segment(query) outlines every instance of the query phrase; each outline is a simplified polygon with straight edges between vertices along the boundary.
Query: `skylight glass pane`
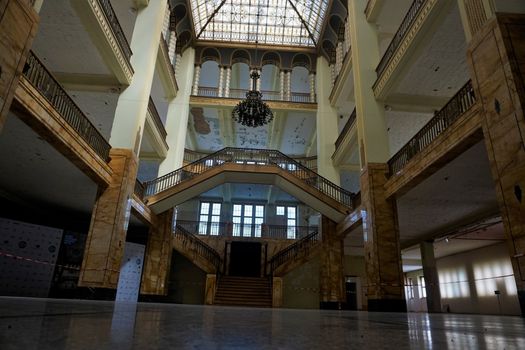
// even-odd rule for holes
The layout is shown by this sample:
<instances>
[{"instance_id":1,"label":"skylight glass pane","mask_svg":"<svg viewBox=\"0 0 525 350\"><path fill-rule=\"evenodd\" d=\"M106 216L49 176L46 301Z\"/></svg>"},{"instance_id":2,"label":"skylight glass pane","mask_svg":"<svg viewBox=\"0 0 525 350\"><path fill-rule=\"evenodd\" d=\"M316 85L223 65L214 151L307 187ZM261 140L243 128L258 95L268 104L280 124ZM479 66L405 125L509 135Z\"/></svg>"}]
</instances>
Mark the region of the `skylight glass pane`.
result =
<instances>
[{"instance_id":1,"label":"skylight glass pane","mask_svg":"<svg viewBox=\"0 0 525 350\"><path fill-rule=\"evenodd\" d=\"M197 38L203 40L211 40L241 42L249 42L253 43L257 40L260 44L269 44L303 46L314 46L319 39L329 0L228 0L224 1L218 0L191 0L191 7Z\"/></svg>"}]
</instances>

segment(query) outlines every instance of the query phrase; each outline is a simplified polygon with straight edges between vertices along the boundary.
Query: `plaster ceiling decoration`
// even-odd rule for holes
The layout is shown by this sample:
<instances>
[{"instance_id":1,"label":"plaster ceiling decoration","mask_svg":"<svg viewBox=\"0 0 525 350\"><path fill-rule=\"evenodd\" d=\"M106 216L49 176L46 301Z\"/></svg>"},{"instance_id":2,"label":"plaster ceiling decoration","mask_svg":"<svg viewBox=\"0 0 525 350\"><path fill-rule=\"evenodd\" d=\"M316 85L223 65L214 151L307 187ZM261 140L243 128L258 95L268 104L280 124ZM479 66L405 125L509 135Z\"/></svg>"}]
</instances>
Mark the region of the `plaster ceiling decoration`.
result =
<instances>
[{"instance_id":1,"label":"plaster ceiling decoration","mask_svg":"<svg viewBox=\"0 0 525 350\"><path fill-rule=\"evenodd\" d=\"M201 40L211 40L231 42L243 42L280 45L314 47L319 40L323 24L328 8L328 0L199 0L190 0L191 9L196 37Z\"/></svg>"}]
</instances>

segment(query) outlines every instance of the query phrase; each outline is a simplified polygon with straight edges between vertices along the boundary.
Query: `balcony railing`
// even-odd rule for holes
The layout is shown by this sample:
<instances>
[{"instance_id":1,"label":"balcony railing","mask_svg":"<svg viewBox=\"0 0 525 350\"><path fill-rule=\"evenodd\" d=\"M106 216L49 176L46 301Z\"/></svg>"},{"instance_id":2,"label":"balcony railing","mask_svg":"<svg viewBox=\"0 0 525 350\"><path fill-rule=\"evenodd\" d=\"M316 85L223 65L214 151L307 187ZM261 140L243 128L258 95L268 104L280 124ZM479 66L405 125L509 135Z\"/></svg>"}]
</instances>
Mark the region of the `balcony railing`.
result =
<instances>
[{"instance_id":1,"label":"balcony railing","mask_svg":"<svg viewBox=\"0 0 525 350\"><path fill-rule=\"evenodd\" d=\"M388 161L390 175L393 175L402 170L409 160L424 149L451 125L463 114L467 111L474 105L476 101L471 81L464 85L434 117L407 143Z\"/></svg>"},{"instance_id":2,"label":"balcony railing","mask_svg":"<svg viewBox=\"0 0 525 350\"><path fill-rule=\"evenodd\" d=\"M277 268L285 263L294 259L308 255L312 248L316 245L321 241L321 235L317 230L304 237L298 241L280 251L273 256L269 262L270 266L270 275L273 275Z\"/></svg>"},{"instance_id":3,"label":"balcony railing","mask_svg":"<svg viewBox=\"0 0 525 350\"><path fill-rule=\"evenodd\" d=\"M219 97L219 90L217 87L213 87L199 86L197 96L212 97ZM290 94L290 100L287 102L306 103L312 103L310 100L310 93L292 92ZM262 99L266 101L288 101L280 97L281 93L278 91L261 90L262 95ZM246 95L247 90L243 89L236 89L232 88L229 92L229 98L236 99L244 99ZM222 97L224 98L224 94Z\"/></svg>"},{"instance_id":4,"label":"balcony railing","mask_svg":"<svg viewBox=\"0 0 525 350\"><path fill-rule=\"evenodd\" d=\"M184 156L184 163L187 164L192 163L211 154L210 153L195 151L189 149L185 149ZM312 170L317 168L317 156L312 156L310 157L292 157L295 161L301 164L307 168Z\"/></svg>"},{"instance_id":5,"label":"balcony railing","mask_svg":"<svg viewBox=\"0 0 525 350\"><path fill-rule=\"evenodd\" d=\"M189 232L197 235L217 237L261 238L268 239L291 240L301 239L313 232L318 230L318 227L312 226L290 226L282 225L260 224L237 224L230 222L217 222L197 221L177 220L177 224Z\"/></svg>"},{"instance_id":6,"label":"balcony railing","mask_svg":"<svg viewBox=\"0 0 525 350\"><path fill-rule=\"evenodd\" d=\"M118 44L128 61L131 59L132 53L130 46L124 33L122 29L111 4L110 0L97 0L103 10L105 16L114 34Z\"/></svg>"},{"instance_id":7,"label":"balcony railing","mask_svg":"<svg viewBox=\"0 0 525 350\"><path fill-rule=\"evenodd\" d=\"M311 187L340 203L352 209L354 194L340 187L289 157L278 151L274 150L249 149L239 148L225 148L219 151L156 179L145 183L146 188L145 192L145 196L152 196L190 179L194 178L208 170L226 163L234 163L238 164L276 166L302 181Z\"/></svg>"},{"instance_id":8,"label":"balcony railing","mask_svg":"<svg viewBox=\"0 0 525 350\"><path fill-rule=\"evenodd\" d=\"M157 128L161 134L164 140L166 139L167 135L164 124L163 124L157 109L152 98L150 96L148 106L148 111L152 117L153 120Z\"/></svg>"},{"instance_id":9,"label":"balcony railing","mask_svg":"<svg viewBox=\"0 0 525 350\"><path fill-rule=\"evenodd\" d=\"M335 142L335 149L337 150L340 146L343 140L350 130L355 123L356 121L356 110L355 107L353 111Z\"/></svg>"},{"instance_id":10,"label":"balcony railing","mask_svg":"<svg viewBox=\"0 0 525 350\"><path fill-rule=\"evenodd\" d=\"M414 0L403 20L387 49L376 69L378 79L382 74L396 51L403 41L405 36L414 22L417 18L419 11L427 0Z\"/></svg>"},{"instance_id":11,"label":"balcony railing","mask_svg":"<svg viewBox=\"0 0 525 350\"><path fill-rule=\"evenodd\" d=\"M109 161L109 153L111 146L95 127L58 82L46 68L33 52L30 52L28 59L23 70L23 74L32 85L42 94L61 116L104 161Z\"/></svg>"},{"instance_id":12,"label":"balcony railing","mask_svg":"<svg viewBox=\"0 0 525 350\"><path fill-rule=\"evenodd\" d=\"M208 261L215 267L217 272L219 272L222 265L222 260L219 253L214 249L201 240L196 236L188 231L183 227L177 224L174 233L174 238L182 242L185 247L189 250L194 252Z\"/></svg>"}]
</instances>

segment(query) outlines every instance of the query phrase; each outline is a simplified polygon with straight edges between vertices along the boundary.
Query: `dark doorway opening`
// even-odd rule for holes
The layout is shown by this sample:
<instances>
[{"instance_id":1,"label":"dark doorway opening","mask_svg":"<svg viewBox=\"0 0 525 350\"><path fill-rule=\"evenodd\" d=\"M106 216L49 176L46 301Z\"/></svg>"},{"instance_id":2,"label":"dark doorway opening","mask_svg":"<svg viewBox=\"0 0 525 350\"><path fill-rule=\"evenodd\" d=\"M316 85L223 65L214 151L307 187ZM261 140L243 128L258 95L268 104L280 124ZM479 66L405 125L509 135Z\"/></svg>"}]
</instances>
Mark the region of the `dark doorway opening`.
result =
<instances>
[{"instance_id":1,"label":"dark doorway opening","mask_svg":"<svg viewBox=\"0 0 525 350\"><path fill-rule=\"evenodd\" d=\"M346 282L346 309L351 310L357 310L357 291L356 286L357 288L356 282Z\"/></svg>"},{"instance_id":2,"label":"dark doorway opening","mask_svg":"<svg viewBox=\"0 0 525 350\"><path fill-rule=\"evenodd\" d=\"M229 274L233 276L260 277L261 271L261 243L251 242L232 242L231 245Z\"/></svg>"}]
</instances>

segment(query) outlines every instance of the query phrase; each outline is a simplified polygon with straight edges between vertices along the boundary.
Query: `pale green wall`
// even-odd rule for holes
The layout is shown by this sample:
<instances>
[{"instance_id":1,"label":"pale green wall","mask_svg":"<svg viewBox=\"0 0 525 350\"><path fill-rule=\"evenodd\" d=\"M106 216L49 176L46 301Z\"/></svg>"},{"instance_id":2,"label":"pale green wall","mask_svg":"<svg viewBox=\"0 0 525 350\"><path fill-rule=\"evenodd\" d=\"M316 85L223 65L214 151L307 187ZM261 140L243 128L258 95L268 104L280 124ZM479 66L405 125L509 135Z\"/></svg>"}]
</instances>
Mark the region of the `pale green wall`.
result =
<instances>
[{"instance_id":1,"label":"pale green wall","mask_svg":"<svg viewBox=\"0 0 525 350\"><path fill-rule=\"evenodd\" d=\"M193 304L203 304L204 300L206 273L200 269L179 253L175 251L173 251L170 275L169 286L168 299L174 303Z\"/></svg>"},{"instance_id":2,"label":"pale green wall","mask_svg":"<svg viewBox=\"0 0 525 350\"><path fill-rule=\"evenodd\" d=\"M320 267L319 258L315 258L284 276L283 281L283 308L295 308L318 309L320 304L319 291L319 281Z\"/></svg>"}]
</instances>

